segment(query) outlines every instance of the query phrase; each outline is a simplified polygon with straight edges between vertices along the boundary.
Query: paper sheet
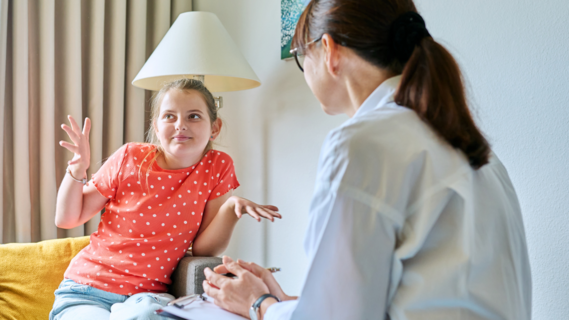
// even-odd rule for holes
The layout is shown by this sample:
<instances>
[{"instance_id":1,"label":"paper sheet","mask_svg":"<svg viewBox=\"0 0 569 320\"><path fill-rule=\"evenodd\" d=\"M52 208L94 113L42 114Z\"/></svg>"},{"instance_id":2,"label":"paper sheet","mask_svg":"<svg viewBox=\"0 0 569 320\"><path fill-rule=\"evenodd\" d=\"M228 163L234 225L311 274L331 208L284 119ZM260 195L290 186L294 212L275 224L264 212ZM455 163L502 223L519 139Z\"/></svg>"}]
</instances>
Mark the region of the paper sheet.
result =
<instances>
[{"instance_id":1,"label":"paper sheet","mask_svg":"<svg viewBox=\"0 0 569 320\"><path fill-rule=\"evenodd\" d=\"M244 320L248 319L227 311L219 307L213 303L214 299L204 294L207 299L207 301L198 300L194 302L182 309L172 306L167 306L161 309L169 313L185 319L198 320Z\"/></svg>"}]
</instances>

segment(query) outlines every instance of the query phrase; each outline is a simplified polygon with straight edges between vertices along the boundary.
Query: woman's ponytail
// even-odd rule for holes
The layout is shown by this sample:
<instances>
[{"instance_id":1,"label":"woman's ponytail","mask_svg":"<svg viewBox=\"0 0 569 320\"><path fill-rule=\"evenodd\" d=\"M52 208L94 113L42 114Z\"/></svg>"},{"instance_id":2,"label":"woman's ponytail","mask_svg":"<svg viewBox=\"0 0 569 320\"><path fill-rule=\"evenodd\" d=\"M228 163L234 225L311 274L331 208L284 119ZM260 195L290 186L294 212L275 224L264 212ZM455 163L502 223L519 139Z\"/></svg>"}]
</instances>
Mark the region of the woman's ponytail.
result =
<instances>
[{"instance_id":1,"label":"woman's ponytail","mask_svg":"<svg viewBox=\"0 0 569 320\"><path fill-rule=\"evenodd\" d=\"M461 150L466 156L474 169L478 169L488 163L490 151L489 144L477 127L473 120L468 107L461 72L456 62L448 51L430 37L425 37L418 43L403 70L400 86L395 97L396 103L414 110L422 120L429 124L435 131L453 147Z\"/></svg>"},{"instance_id":2,"label":"woman's ponytail","mask_svg":"<svg viewBox=\"0 0 569 320\"><path fill-rule=\"evenodd\" d=\"M435 132L452 146L462 151L468 159L472 168L477 169L488 163L490 148L488 143L476 126L470 114L466 100L461 74L458 66L451 54L443 47L435 42L427 30L425 22L417 10L412 0L312 0L299 18L292 44L299 48L304 48L308 42L327 33L338 43L351 49L362 58L380 68L402 75L402 80L395 98L396 103L414 110Z\"/></svg>"}]
</instances>

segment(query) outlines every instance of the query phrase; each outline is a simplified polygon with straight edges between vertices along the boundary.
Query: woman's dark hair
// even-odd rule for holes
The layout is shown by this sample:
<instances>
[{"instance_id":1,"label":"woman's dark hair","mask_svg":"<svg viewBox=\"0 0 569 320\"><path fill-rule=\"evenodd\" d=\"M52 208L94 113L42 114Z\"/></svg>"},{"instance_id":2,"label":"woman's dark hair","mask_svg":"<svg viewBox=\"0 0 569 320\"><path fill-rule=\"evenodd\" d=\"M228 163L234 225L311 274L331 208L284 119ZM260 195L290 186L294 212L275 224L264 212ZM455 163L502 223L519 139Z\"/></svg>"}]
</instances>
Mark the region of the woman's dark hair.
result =
<instances>
[{"instance_id":1,"label":"woman's dark hair","mask_svg":"<svg viewBox=\"0 0 569 320\"><path fill-rule=\"evenodd\" d=\"M395 20L405 14L417 11L412 0L312 0L299 18L292 44L298 48L304 48L306 43L325 34L329 34L334 41L352 49L358 56L378 67L402 75L401 82L395 96L395 102L399 105L412 109L444 139L455 148L460 149L467 157L472 168L477 169L488 163L490 145L475 124L468 107L462 76L458 65L450 53L433 39L428 33L418 41L409 57L401 58L394 48L392 27Z\"/></svg>"}]
</instances>

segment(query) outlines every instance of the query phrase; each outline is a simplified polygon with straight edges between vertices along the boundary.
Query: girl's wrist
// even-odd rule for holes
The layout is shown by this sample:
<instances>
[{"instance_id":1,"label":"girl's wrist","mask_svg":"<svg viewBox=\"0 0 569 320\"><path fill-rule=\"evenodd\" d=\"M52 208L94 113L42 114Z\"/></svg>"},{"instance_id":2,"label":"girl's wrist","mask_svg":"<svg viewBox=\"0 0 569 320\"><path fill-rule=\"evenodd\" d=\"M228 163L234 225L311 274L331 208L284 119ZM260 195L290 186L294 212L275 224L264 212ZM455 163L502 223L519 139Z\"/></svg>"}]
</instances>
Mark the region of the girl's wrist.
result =
<instances>
[{"instance_id":1,"label":"girl's wrist","mask_svg":"<svg viewBox=\"0 0 569 320\"><path fill-rule=\"evenodd\" d=\"M86 167L85 169L82 168L77 165L70 165L69 164L68 169L72 176L76 179L82 179L87 178L87 171Z\"/></svg>"}]
</instances>

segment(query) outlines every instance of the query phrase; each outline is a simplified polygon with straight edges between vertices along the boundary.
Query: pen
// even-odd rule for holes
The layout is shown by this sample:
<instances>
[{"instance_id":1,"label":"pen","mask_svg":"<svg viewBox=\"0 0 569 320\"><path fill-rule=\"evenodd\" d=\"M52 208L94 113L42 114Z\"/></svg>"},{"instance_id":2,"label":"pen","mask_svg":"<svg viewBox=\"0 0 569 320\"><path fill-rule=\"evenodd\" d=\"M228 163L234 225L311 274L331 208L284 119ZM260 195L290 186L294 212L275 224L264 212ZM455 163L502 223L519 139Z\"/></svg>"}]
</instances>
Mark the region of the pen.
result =
<instances>
[{"instance_id":1,"label":"pen","mask_svg":"<svg viewBox=\"0 0 569 320\"><path fill-rule=\"evenodd\" d=\"M265 268L272 273L278 272L282 270L281 269L276 267ZM232 278L237 278L237 276L232 273L222 273L224 274L220 274L220 275Z\"/></svg>"}]
</instances>

